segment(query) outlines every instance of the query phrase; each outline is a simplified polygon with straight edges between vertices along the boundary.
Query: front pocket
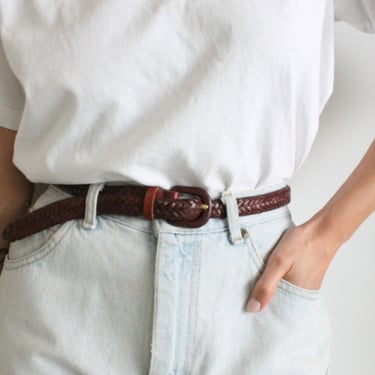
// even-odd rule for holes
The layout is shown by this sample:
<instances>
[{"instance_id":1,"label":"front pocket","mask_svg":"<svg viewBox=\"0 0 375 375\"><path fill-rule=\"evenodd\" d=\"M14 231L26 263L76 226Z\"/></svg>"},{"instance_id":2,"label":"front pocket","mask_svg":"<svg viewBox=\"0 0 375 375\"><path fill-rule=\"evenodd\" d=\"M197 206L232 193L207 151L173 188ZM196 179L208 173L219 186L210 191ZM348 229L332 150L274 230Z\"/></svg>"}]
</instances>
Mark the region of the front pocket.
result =
<instances>
[{"instance_id":1,"label":"front pocket","mask_svg":"<svg viewBox=\"0 0 375 375\"><path fill-rule=\"evenodd\" d=\"M69 221L62 224L59 224L39 232L33 234L21 240L15 241L10 244L8 255L5 257L4 268L8 269L17 268L37 261L45 256L53 250L74 223L74 221Z\"/></svg>"},{"instance_id":2,"label":"front pocket","mask_svg":"<svg viewBox=\"0 0 375 375\"><path fill-rule=\"evenodd\" d=\"M17 268L37 261L45 256L53 250L74 223L74 219L60 224L55 225L38 232L32 234L22 239L10 243L9 251L4 260L4 268L8 269ZM54 202L69 196L69 194L62 192L52 185L49 186L37 199L33 205L29 210L30 212Z\"/></svg>"},{"instance_id":3,"label":"front pocket","mask_svg":"<svg viewBox=\"0 0 375 375\"><path fill-rule=\"evenodd\" d=\"M295 225L292 220L289 213L274 217L258 223L242 226L246 231L248 235L245 238L245 242L253 262L260 273L264 271L268 259L271 254L286 231L291 227ZM278 285L278 289L282 292L306 299L316 299L320 297L321 293L321 289L306 289L292 283L284 279L281 279Z\"/></svg>"}]
</instances>

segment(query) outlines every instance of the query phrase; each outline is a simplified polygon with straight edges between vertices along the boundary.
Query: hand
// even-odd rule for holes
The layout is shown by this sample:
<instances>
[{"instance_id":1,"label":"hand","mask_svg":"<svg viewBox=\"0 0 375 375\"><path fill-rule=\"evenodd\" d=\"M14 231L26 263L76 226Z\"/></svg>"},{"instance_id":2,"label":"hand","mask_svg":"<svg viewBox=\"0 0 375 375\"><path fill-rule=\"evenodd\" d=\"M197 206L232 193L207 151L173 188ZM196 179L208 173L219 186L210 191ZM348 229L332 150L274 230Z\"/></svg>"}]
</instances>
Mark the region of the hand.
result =
<instances>
[{"instance_id":1,"label":"hand","mask_svg":"<svg viewBox=\"0 0 375 375\"><path fill-rule=\"evenodd\" d=\"M303 288L310 289L320 289L324 276L333 257L337 249L337 246L329 243L328 237L322 234L318 235L307 223L304 225L291 227L287 230L271 253L267 261L265 269L261 276L256 283L250 295L248 306L248 310L252 312L257 312L263 310L273 297L277 286L281 278ZM250 302L251 296L255 299Z\"/></svg>"}]
</instances>

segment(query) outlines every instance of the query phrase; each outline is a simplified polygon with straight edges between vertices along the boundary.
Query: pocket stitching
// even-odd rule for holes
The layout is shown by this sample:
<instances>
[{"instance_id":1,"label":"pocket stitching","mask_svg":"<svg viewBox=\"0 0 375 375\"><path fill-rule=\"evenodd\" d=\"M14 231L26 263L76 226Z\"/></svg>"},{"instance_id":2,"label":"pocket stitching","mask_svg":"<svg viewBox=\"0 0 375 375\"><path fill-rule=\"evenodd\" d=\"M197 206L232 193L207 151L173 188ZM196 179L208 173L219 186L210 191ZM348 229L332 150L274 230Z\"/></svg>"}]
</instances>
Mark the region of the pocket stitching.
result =
<instances>
[{"instance_id":1,"label":"pocket stitching","mask_svg":"<svg viewBox=\"0 0 375 375\"><path fill-rule=\"evenodd\" d=\"M278 284L278 288L284 292L290 295L296 296L304 299L315 300L319 298L321 293L320 290L307 289L303 288L300 287L284 279L280 279L280 283Z\"/></svg>"},{"instance_id":2,"label":"pocket stitching","mask_svg":"<svg viewBox=\"0 0 375 375\"><path fill-rule=\"evenodd\" d=\"M38 248L34 250L29 254L15 259L9 259L9 255L6 256L4 262L4 268L9 269L14 269L28 265L37 261L46 256L55 249L58 244L64 237L70 227L73 226L75 220L70 220L62 224L52 235L50 239Z\"/></svg>"}]
</instances>

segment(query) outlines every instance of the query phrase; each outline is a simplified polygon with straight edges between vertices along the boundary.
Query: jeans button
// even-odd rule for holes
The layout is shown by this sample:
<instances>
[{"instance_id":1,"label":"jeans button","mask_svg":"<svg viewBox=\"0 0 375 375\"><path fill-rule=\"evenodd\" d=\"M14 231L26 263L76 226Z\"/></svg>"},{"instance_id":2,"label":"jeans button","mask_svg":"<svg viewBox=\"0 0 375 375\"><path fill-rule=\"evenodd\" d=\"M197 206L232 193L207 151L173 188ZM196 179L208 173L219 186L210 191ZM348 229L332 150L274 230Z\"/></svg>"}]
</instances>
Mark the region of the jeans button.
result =
<instances>
[{"instance_id":1,"label":"jeans button","mask_svg":"<svg viewBox=\"0 0 375 375\"><path fill-rule=\"evenodd\" d=\"M242 238L244 238L248 236L249 235L247 230L244 228L242 228L240 229Z\"/></svg>"}]
</instances>

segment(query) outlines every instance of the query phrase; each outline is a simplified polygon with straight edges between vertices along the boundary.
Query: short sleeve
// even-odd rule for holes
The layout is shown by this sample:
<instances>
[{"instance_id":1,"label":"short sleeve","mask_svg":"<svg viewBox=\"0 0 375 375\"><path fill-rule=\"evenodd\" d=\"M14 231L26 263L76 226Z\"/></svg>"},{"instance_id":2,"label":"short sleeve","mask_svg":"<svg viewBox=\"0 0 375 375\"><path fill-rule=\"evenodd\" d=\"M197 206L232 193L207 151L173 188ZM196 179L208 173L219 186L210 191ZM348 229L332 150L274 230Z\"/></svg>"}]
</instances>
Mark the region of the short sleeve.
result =
<instances>
[{"instance_id":1,"label":"short sleeve","mask_svg":"<svg viewBox=\"0 0 375 375\"><path fill-rule=\"evenodd\" d=\"M364 32L371 33L375 33L375 0L334 0L335 6L335 21L343 21L351 25L357 29Z\"/></svg>"},{"instance_id":2,"label":"short sleeve","mask_svg":"<svg viewBox=\"0 0 375 375\"><path fill-rule=\"evenodd\" d=\"M2 41L0 39L0 126L6 128L14 130L18 130L19 125L22 115L25 102L25 97L23 89L19 81L12 70L9 63L4 50Z\"/></svg>"}]
</instances>

